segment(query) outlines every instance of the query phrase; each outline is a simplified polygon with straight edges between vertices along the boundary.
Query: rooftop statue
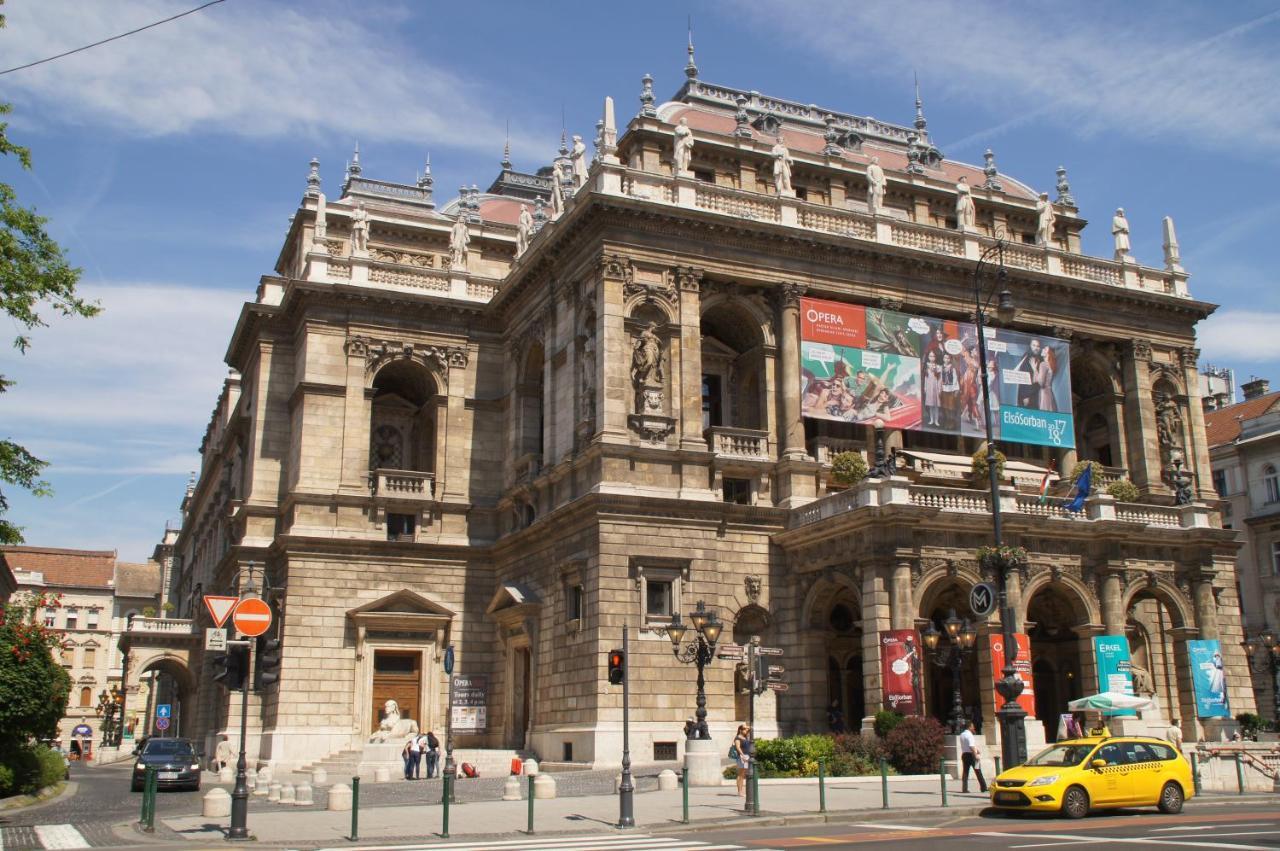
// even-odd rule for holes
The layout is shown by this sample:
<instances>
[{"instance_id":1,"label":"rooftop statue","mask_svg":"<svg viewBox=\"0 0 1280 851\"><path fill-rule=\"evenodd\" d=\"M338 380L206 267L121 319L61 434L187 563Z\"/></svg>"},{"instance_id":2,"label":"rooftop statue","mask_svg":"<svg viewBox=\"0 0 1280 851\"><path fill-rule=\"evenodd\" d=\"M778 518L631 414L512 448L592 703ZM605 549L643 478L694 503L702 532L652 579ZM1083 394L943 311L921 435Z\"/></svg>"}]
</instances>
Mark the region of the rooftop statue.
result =
<instances>
[{"instance_id":1,"label":"rooftop statue","mask_svg":"<svg viewBox=\"0 0 1280 851\"><path fill-rule=\"evenodd\" d=\"M1036 245L1047 246L1052 246L1055 219L1055 213L1047 192L1040 194L1036 204L1037 222Z\"/></svg>"},{"instance_id":2,"label":"rooftop statue","mask_svg":"<svg viewBox=\"0 0 1280 851\"><path fill-rule=\"evenodd\" d=\"M1120 261L1130 254L1130 231L1129 224L1122 208L1117 208L1112 224L1111 231L1114 237L1115 249L1115 259Z\"/></svg>"},{"instance_id":3,"label":"rooftop statue","mask_svg":"<svg viewBox=\"0 0 1280 851\"><path fill-rule=\"evenodd\" d=\"M368 252L368 215L362 202L357 204L351 215L351 249L353 254L362 254Z\"/></svg>"},{"instance_id":4,"label":"rooftop statue","mask_svg":"<svg viewBox=\"0 0 1280 851\"><path fill-rule=\"evenodd\" d=\"M451 231L450 243L451 261L451 268L458 271L466 271L468 263L468 250L470 237L464 213L461 209Z\"/></svg>"},{"instance_id":5,"label":"rooftop statue","mask_svg":"<svg viewBox=\"0 0 1280 851\"><path fill-rule=\"evenodd\" d=\"M868 191L867 198L868 212L872 215L877 215L883 206L885 194L886 179L882 168L879 164L878 157L873 156L867 168Z\"/></svg>"},{"instance_id":6,"label":"rooftop statue","mask_svg":"<svg viewBox=\"0 0 1280 851\"><path fill-rule=\"evenodd\" d=\"M962 231L972 231L976 229L976 209L966 177L962 176L958 179L956 187L957 194L956 211L957 226Z\"/></svg>"},{"instance_id":7,"label":"rooftop statue","mask_svg":"<svg viewBox=\"0 0 1280 851\"><path fill-rule=\"evenodd\" d=\"M522 204L518 220L517 231L517 243L516 256L519 257L527 250L530 236L532 234L534 226L534 221L527 205Z\"/></svg>"},{"instance_id":8,"label":"rooftop statue","mask_svg":"<svg viewBox=\"0 0 1280 851\"><path fill-rule=\"evenodd\" d=\"M687 123L687 118L682 117L674 130L674 168L676 176L688 173L694 144L692 132Z\"/></svg>"},{"instance_id":9,"label":"rooftop statue","mask_svg":"<svg viewBox=\"0 0 1280 851\"><path fill-rule=\"evenodd\" d=\"M587 181L588 167L586 156L586 146L579 134L572 137L573 143L571 153L572 170L575 190L585 185Z\"/></svg>"},{"instance_id":10,"label":"rooftop statue","mask_svg":"<svg viewBox=\"0 0 1280 851\"><path fill-rule=\"evenodd\" d=\"M794 195L792 184L792 166L793 160L785 143L783 136L780 134L771 152L773 157L773 169L775 189L779 195Z\"/></svg>"}]
</instances>

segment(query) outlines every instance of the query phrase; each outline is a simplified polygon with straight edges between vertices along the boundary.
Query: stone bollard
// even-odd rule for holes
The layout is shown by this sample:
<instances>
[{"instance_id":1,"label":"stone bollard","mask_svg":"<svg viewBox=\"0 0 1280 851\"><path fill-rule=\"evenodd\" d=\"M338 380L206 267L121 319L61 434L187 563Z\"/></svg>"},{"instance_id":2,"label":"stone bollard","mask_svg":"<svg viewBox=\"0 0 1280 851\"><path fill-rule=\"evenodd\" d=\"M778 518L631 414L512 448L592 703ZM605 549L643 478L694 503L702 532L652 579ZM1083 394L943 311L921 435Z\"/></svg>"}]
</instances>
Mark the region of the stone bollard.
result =
<instances>
[{"instance_id":1,"label":"stone bollard","mask_svg":"<svg viewBox=\"0 0 1280 851\"><path fill-rule=\"evenodd\" d=\"M522 773L527 776L536 776L539 772L539 766L537 761L533 759L529 759L522 762Z\"/></svg>"},{"instance_id":2,"label":"stone bollard","mask_svg":"<svg viewBox=\"0 0 1280 851\"><path fill-rule=\"evenodd\" d=\"M294 785L286 783L281 785L279 803L284 804L293 804L296 800L296 791Z\"/></svg>"},{"instance_id":3,"label":"stone bollard","mask_svg":"<svg viewBox=\"0 0 1280 851\"><path fill-rule=\"evenodd\" d=\"M390 778L390 770L385 767L375 768L373 781L376 783L382 783L389 782Z\"/></svg>"},{"instance_id":4,"label":"stone bollard","mask_svg":"<svg viewBox=\"0 0 1280 851\"><path fill-rule=\"evenodd\" d=\"M327 771L322 768L315 768L311 773L311 785L314 787L322 786L327 784Z\"/></svg>"},{"instance_id":5,"label":"stone bollard","mask_svg":"<svg viewBox=\"0 0 1280 851\"><path fill-rule=\"evenodd\" d=\"M246 786L249 791L252 792L256 789L257 784L256 777L253 773L248 773L246 777Z\"/></svg>"},{"instance_id":6,"label":"stone bollard","mask_svg":"<svg viewBox=\"0 0 1280 851\"><path fill-rule=\"evenodd\" d=\"M333 786L328 790L327 801L327 809L330 811L349 811L352 807L352 791L346 784L338 783Z\"/></svg>"},{"instance_id":7,"label":"stone bollard","mask_svg":"<svg viewBox=\"0 0 1280 851\"><path fill-rule=\"evenodd\" d=\"M252 784L252 788L254 796L266 796L269 791L270 783L261 781L250 775L249 780Z\"/></svg>"},{"instance_id":8,"label":"stone bollard","mask_svg":"<svg viewBox=\"0 0 1280 851\"><path fill-rule=\"evenodd\" d=\"M504 783L503 794L502 800L506 801L517 801L522 800L521 786L520 777L513 775L507 777Z\"/></svg>"},{"instance_id":9,"label":"stone bollard","mask_svg":"<svg viewBox=\"0 0 1280 851\"><path fill-rule=\"evenodd\" d=\"M267 801L270 802L279 802L281 795L282 784L278 782L271 782L268 788Z\"/></svg>"},{"instance_id":10,"label":"stone bollard","mask_svg":"<svg viewBox=\"0 0 1280 851\"><path fill-rule=\"evenodd\" d=\"M226 817L230 815L231 805L230 793L220 788L213 788L203 798L203 808L202 813L204 817L211 818Z\"/></svg>"},{"instance_id":11,"label":"stone bollard","mask_svg":"<svg viewBox=\"0 0 1280 851\"><path fill-rule=\"evenodd\" d=\"M299 806L305 806L314 804L312 786L304 782L296 786L296 794L294 803Z\"/></svg>"},{"instance_id":12,"label":"stone bollard","mask_svg":"<svg viewBox=\"0 0 1280 851\"><path fill-rule=\"evenodd\" d=\"M534 797L538 799L554 799L556 796L556 781L550 774L538 774L534 782Z\"/></svg>"},{"instance_id":13,"label":"stone bollard","mask_svg":"<svg viewBox=\"0 0 1280 851\"><path fill-rule=\"evenodd\" d=\"M658 787L660 791L668 791L675 790L678 785L678 778L674 771L670 769L664 769L658 776Z\"/></svg>"},{"instance_id":14,"label":"stone bollard","mask_svg":"<svg viewBox=\"0 0 1280 851\"><path fill-rule=\"evenodd\" d=\"M260 785L269 785L272 780L272 772L270 766L263 766L257 773L258 781Z\"/></svg>"},{"instance_id":15,"label":"stone bollard","mask_svg":"<svg viewBox=\"0 0 1280 851\"><path fill-rule=\"evenodd\" d=\"M230 783L234 782L235 776L235 769L228 765L223 765L218 772L219 783ZM250 777L246 779L252 780L254 778Z\"/></svg>"}]
</instances>

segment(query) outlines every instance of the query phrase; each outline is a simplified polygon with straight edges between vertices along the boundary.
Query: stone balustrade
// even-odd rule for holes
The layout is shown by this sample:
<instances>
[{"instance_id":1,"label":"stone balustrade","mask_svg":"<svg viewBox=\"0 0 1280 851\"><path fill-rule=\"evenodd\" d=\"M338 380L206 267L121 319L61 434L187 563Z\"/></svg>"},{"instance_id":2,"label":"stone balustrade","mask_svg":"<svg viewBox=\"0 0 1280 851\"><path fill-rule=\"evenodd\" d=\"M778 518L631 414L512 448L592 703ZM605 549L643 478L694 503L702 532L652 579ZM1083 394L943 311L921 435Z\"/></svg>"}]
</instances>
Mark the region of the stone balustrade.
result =
<instances>
[{"instance_id":1,"label":"stone balustrade","mask_svg":"<svg viewBox=\"0 0 1280 851\"><path fill-rule=\"evenodd\" d=\"M128 632L140 633L192 634L194 630L194 621L190 619L155 617L139 617L131 618L128 625Z\"/></svg>"},{"instance_id":2,"label":"stone balustrade","mask_svg":"<svg viewBox=\"0 0 1280 851\"><path fill-rule=\"evenodd\" d=\"M431 472L378 469L373 472L374 480L374 492L379 497L402 500L432 500L434 496L434 476Z\"/></svg>"},{"instance_id":3,"label":"stone balustrade","mask_svg":"<svg viewBox=\"0 0 1280 851\"><path fill-rule=\"evenodd\" d=\"M819 436L810 440L808 449L810 453L819 464L830 465L834 456L845 451L863 451L865 447L864 441L827 436Z\"/></svg>"},{"instance_id":4,"label":"stone balustrade","mask_svg":"<svg viewBox=\"0 0 1280 851\"><path fill-rule=\"evenodd\" d=\"M766 461L771 460L769 444L769 435L768 431L718 426L714 426L705 430L704 435L708 442L708 449L718 456Z\"/></svg>"}]
</instances>

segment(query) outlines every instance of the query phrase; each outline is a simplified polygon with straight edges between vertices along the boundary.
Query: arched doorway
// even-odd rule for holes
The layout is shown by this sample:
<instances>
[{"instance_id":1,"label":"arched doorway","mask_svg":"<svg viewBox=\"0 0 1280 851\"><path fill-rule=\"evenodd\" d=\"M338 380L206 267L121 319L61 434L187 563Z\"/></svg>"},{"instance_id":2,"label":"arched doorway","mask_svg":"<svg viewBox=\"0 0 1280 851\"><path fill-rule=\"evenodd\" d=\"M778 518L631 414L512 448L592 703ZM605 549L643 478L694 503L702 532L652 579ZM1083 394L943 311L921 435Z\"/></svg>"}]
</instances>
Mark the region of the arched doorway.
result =
<instances>
[{"instance_id":1,"label":"arched doorway","mask_svg":"<svg viewBox=\"0 0 1280 851\"><path fill-rule=\"evenodd\" d=\"M1084 658L1078 628L1091 622L1088 607L1075 590L1057 582L1049 582L1031 591L1026 611L1025 626L1030 641L1036 717L1044 726L1046 741L1056 741L1059 716L1066 711L1069 700L1084 696Z\"/></svg>"},{"instance_id":2,"label":"arched doorway","mask_svg":"<svg viewBox=\"0 0 1280 851\"><path fill-rule=\"evenodd\" d=\"M438 391L435 380L424 366L408 360L398 360L387 364L374 376L370 432L370 469L430 472L435 470L436 403Z\"/></svg>"},{"instance_id":3,"label":"arched doorway","mask_svg":"<svg viewBox=\"0 0 1280 851\"><path fill-rule=\"evenodd\" d=\"M764 362L764 339L757 320L750 311L740 304L729 300L713 305L701 317L700 329L701 337L703 428L724 427L758 430L765 428L766 419L763 388Z\"/></svg>"},{"instance_id":4,"label":"arched doorway","mask_svg":"<svg viewBox=\"0 0 1280 851\"><path fill-rule=\"evenodd\" d=\"M124 719L124 740L138 740L144 737L190 737L195 728L195 703L191 699L194 683L190 670L181 659L164 656L145 663L138 670L135 684L138 692L129 696Z\"/></svg>"},{"instance_id":5,"label":"arched doorway","mask_svg":"<svg viewBox=\"0 0 1280 851\"><path fill-rule=\"evenodd\" d=\"M973 650L964 654L958 682L951 666L944 664L951 652L950 643L946 637L946 620L953 615L963 618L969 611L968 597L969 587L955 578L935 587L926 595L917 625L922 629L927 629L929 623L944 636L935 651L925 653L929 663L924 665L925 693L924 701L927 714L945 725L949 724L953 711L957 685L960 691L961 705L966 720L974 721L979 733L983 731L984 723L979 673L979 655L986 652L983 643L976 644Z\"/></svg>"},{"instance_id":6,"label":"arched doorway","mask_svg":"<svg viewBox=\"0 0 1280 851\"><path fill-rule=\"evenodd\" d=\"M1126 609L1125 633L1129 644L1132 676L1135 694L1154 699L1163 718L1185 720L1188 716L1181 712L1178 678L1179 653L1185 654L1185 644L1180 644L1183 624L1179 611L1154 589L1142 589L1132 596ZM1194 696L1187 695L1189 705L1194 705Z\"/></svg>"}]
</instances>

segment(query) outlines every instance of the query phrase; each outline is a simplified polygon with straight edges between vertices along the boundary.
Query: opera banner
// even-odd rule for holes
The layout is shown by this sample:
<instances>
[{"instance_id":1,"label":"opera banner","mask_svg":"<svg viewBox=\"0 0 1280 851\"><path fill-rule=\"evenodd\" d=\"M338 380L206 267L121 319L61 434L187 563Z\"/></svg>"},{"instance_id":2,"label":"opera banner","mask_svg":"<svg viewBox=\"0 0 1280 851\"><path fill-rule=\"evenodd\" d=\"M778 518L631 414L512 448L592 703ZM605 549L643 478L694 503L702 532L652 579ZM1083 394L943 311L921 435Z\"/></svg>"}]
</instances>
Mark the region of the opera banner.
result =
<instances>
[{"instance_id":1,"label":"opera banner","mask_svg":"<svg viewBox=\"0 0 1280 851\"><path fill-rule=\"evenodd\" d=\"M1029 638L1026 633L1016 633L1014 637L1017 643L1017 657L1014 662L1015 676L1023 682L1024 686L1018 698L1018 703L1026 713L1028 718L1035 718L1035 698ZM989 635L992 663L993 687L1003 676L1002 672L1005 665L1004 636L998 633ZM997 709L1005 702L996 690L995 704Z\"/></svg>"},{"instance_id":2,"label":"opera banner","mask_svg":"<svg viewBox=\"0 0 1280 851\"><path fill-rule=\"evenodd\" d=\"M1098 674L1098 688L1100 692L1110 692L1129 695L1135 695L1134 690L1129 647L1127 637L1123 635L1102 635L1094 637L1093 643ZM1136 709L1112 710L1109 714L1120 716L1136 716Z\"/></svg>"},{"instance_id":3,"label":"opera banner","mask_svg":"<svg viewBox=\"0 0 1280 851\"><path fill-rule=\"evenodd\" d=\"M1187 645L1190 658L1197 713L1198 718L1231 717L1226 691L1224 658L1219 640L1188 640Z\"/></svg>"},{"instance_id":4,"label":"opera banner","mask_svg":"<svg viewBox=\"0 0 1280 851\"><path fill-rule=\"evenodd\" d=\"M984 437L985 429L976 325L830 301L806 298L801 300L801 392L803 416L901 429ZM1069 368L1069 345L1063 340L998 329L987 329L987 364L995 435L1002 440L1067 448L1074 447Z\"/></svg>"},{"instance_id":5,"label":"opera banner","mask_svg":"<svg viewBox=\"0 0 1280 851\"><path fill-rule=\"evenodd\" d=\"M891 710L904 715L917 715L922 704L920 692L921 688L919 643L916 631L912 629L880 631L882 682L884 693L884 705Z\"/></svg>"}]
</instances>

